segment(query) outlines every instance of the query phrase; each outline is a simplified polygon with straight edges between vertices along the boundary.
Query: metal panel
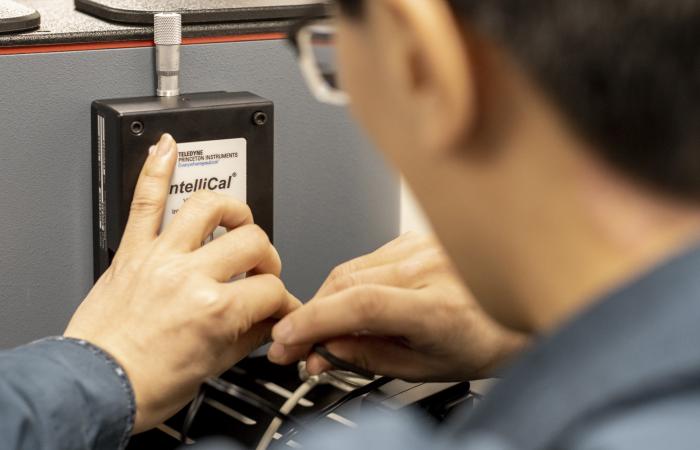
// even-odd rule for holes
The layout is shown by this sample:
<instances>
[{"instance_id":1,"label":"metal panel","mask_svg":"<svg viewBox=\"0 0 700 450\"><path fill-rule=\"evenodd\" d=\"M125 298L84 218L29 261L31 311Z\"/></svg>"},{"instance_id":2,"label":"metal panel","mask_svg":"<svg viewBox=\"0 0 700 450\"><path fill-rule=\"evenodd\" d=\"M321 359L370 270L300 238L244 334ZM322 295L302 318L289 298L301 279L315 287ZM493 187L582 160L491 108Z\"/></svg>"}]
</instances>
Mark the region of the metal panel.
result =
<instances>
[{"instance_id":1,"label":"metal panel","mask_svg":"<svg viewBox=\"0 0 700 450\"><path fill-rule=\"evenodd\" d=\"M152 48L5 56L0 57L0 248L0 347L15 345L44 335L61 333L72 312L90 288L92 272L90 126L90 104L93 99L127 96L151 95L154 89ZM308 94L297 71L293 57L281 41L253 42L183 46L182 91L249 90L276 102L275 209L276 242L285 263L284 278L290 289L304 300L311 296L333 265L370 250L394 237L398 232L399 210L398 181L351 123L344 110L317 104Z\"/></svg>"}]
</instances>

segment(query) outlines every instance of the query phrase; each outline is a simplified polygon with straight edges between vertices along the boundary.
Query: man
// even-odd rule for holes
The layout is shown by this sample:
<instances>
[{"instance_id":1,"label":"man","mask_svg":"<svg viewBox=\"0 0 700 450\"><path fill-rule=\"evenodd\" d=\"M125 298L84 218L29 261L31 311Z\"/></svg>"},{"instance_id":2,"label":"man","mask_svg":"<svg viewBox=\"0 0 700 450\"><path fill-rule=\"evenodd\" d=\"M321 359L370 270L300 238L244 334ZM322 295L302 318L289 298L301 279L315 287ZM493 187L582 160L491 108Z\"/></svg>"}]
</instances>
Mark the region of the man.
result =
<instances>
[{"instance_id":1,"label":"man","mask_svg":"<svg viewBox=\"0 0 700 450\"><path fill-rule=\"evenodd\" d=\"M332 24L316 25L316 34L336 34L342 94L310 77L319 97L337 101L350 97L353 112L411 184L460 274L479 302L498 323L539 337L539 343L513 366L471 417L455 418L448 430L435 435L418 426L376 419L352 436L316 436L314 448L623 449L697 448L700 441L700 353L696 352L700 336L700 147L697 132L700 127L699 2L672 0L527 0L338 0L342 15ZM464 302L402 301L372 255L337 270L331 288L275 325L270 358L284 364L305 355L311 343L326 342L332 353L374 371L415 379L456 379L468 365L452 348L470 349L456 325L463 316ZM313 23L298 35L303 66L308 67L308 34L315 31ZM314 354L308 362L315 372L327 367Z\"/></svg>"},{"instance_id":2,"label":"man","mask_svg":"<svg viewBox=\"0 0 700 450\"><path fill-rule=\"evenodd\" d=\"M355 113L394 164L406 174L460 275L480 304L500 325L540 337L535 346L507 374L472 417L456 417L446 430L436 432L402 419L382 419L363 426L363 433L340 437L319 433L308 440L313 448L694 448L700 439L700 250L694 249L700 231L700 159L695 146L697 69L695 67L700 6L680 0L592 1L532 0L521 4L505 0L344 0L336 23L342 85ZM81 440L68 447L47 440L26 448L101 448L126 440L134 408L138 431L156 423L191 396L196 382L239 358L257 338L259 320L285 318L274 327L270 358L283 364L304 356L312 343L325 342L334 354L378 372L414 379L464 379L480 371L492 371L522 344L522 336L506 332L483 315L465 292L439 288L455 281L445 276L445 266L422 254L426 249L407 238L337 269L313 301L300 309L272 277L279 269L271 249L250 225L242 207L212 195L195 201L179 226L155 237L169 152L156 150L146 163L128 236L111 273L98 286L78 312L66 334L89 341L39 343L2 358L16 360L20 371L32 366L28 361L58 371L59 390L77 392L87 409L66 424ZM308 48L301 55L320 98L337 101L347 96L321 84L331 78L309 69ZM196 239L221 221L235 231L217 246L199 248ZM19 392L25 403L44 401L61 418L60 407L77 405L44 392ZM208 266L191 275L191 264L205 251L227 261L223 271ZM79 383L66 366L78 362L97 376ZM226 277L254 269L248 284L222 285ZM258 243L233 260L228 247ZM327 368L314 354L308 359L313 372ZM173 375L162 388L155 382L155 373ZM30 425L55 427L48 414ZM29 427L25 414L12 430ZM153 325L138 317L164 316ZM195 288L196 310L186 297ZM94 426L84 425L88 413L93 413ZM303 51L314 39L298 41ZM484 326L476 335L464 331ZM203 205L214 202L214 214Z\"/></svg>"}]
</instances>

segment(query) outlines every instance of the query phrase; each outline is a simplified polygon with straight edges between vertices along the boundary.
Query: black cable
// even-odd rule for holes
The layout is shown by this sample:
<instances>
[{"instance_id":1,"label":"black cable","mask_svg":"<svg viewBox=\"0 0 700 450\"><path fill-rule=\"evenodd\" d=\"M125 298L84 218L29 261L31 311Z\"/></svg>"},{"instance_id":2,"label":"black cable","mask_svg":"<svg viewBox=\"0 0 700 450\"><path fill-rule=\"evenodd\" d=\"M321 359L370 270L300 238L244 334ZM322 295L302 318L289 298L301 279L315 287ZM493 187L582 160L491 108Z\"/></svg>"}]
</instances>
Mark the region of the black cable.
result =
<instances>
[{"instance_id":1,"label":"black cable","mask_svg":"<svg viewBox=\"0 0 700 450\"><path fill-rule=\"evenodd\" d=\"M312 351L318 354L327 361L335 368L344 371L351 372L358 375L362 378L369 380L373 380L376 375L365 369L350 363L339 358L333 354L323 345L318 344L313 346Z\"/></svg>"},{"instance_id":2,"label":"black cable","mask_svg":"<svg viewBox=\"0 0 700 450\"><path fill-rule=\"evenodd\" d=\"M223 380L214 378L206 380L205 385L238 399L272 416L294 425L283 438L292 437L310 424L314 423L330 414L347 403L371 392L390 382L394 378L384 377L374 380L374 375L366 369L356 366L341 359L332 354L325 346L318 344L313 347L313 352L317 353L334 367L338 369L356 374L360 377L373 381L348 393L338 400L324 408L305 424L294 418L281 412L275 405L251 391ZM203 385L188 409L183 425L181 436L182 443L186 443L188 434L205 397L205 389Z\"/></svg>"},{"instance_id":3,"label":"black cable","mask_svg":"<svg viewBox=\"0 0 700 450\"><path fill-rule=\"evenodd\" d=\"M183 423L181 434L181 443L186 444L188 439L188 435L194 421L204 400L206 392L205 386L208 386L244 402L260 410L273 417L277 417L294 425L303 429L305 426L300 421L281 412L277 407L267 400L248 390L222 380L216 379L209 379L200 389L197 395L190 405Z\"/></svg>"},{"instance_id":4,"label":"black cable","mask_svg":"<svg viewBox=\"0 0 700 450\"><path fill-rule=\"evenodd\" d=\"M194 400L191 402L184 420L181 432L181 444L187 444L188 436L189 432L191 428L195 418L200 408L205 396L205 390L204 386L201 386Z\"/></svg>"},{"instance_id":5,"label":"black cable","mask_svg":"<svg viewBox=\"0 0 700 450\"><path fill-rule=\"evenodd\" d=\"M336 401L322 409L304 424L305 428L309 428L315 423L332 413L351 401L370 393L376 390L394 380L394 378L388 377L381 377L371 382L348 393ZM277 442L287 442L295 437L302 430L298 428L290 428Z\"/></svg>"},{"instance_id":6,"label":"black cable","mask_svg":"<svg viewBox=\"0 0 700 450\"><path fill-rule=\"evenodd\" d=\"M348 393L335 402L325 407L318 413L315 416L310 422L315 422L330 414L351 401L357 398L361 397L374 391L394 380L394 378L388 377L381 377L371 382Z\"/></svg>"},{"instance_id":7,"label":"black cable","mask_svg":"<svg viewBox=\"0 0 700 450\"><path fill-rule=\"evenodd\" d=\"M206 381L207 385L221 392L225 393L246 403L264 412L273 417L277 417L285 421L288 421L303 428L305 427L300 421L286 414L280 412L277 406L260 396L246 389L225 381L218 379L210 379Z\"/></svg>"},{"instance_id":8,"label":"black cable","mask_svg":"<svg viewBox=\"0 0 700 450\"><path fill-rule=\"evenodd\" d=\"M336 368L344 371L351 372L365 378L373 381L346 394L338 400L327 406L317 413L309 420L305 422L307 428L354 399L358 398L378 389L384 385L395 379L388 377L382 377L375 380L375 375L363 368L357 366L339 358L332 353L322 344L317 344L313 346L312 351L318 354ZM292 427L277 442L283 442L288 441L298 434L302 430Z\"/></svg>"}]
</instances>

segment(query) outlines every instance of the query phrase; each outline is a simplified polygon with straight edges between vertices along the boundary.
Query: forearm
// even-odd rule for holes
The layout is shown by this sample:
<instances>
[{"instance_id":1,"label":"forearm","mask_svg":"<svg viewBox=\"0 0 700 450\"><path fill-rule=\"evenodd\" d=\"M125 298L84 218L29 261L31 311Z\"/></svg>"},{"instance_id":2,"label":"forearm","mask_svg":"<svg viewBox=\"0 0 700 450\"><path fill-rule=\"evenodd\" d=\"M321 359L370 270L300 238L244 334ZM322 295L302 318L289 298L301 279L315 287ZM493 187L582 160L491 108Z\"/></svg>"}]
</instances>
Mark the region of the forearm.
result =
<instances>
[{"instance_id":1,"label":"forearm","mask_svg":"<svg viewBox=\"0 0 700 450\"><path fill-rule=\"evenodd\" d=\"M124 372L113 359L99 349L84 342L61 338L50 338L0 353L0 434L3 440L3 447L12 450L48 450L119 449L124 448L132 431L135 407L133 394L128 380Z\"/></svg>"}]
</instances>

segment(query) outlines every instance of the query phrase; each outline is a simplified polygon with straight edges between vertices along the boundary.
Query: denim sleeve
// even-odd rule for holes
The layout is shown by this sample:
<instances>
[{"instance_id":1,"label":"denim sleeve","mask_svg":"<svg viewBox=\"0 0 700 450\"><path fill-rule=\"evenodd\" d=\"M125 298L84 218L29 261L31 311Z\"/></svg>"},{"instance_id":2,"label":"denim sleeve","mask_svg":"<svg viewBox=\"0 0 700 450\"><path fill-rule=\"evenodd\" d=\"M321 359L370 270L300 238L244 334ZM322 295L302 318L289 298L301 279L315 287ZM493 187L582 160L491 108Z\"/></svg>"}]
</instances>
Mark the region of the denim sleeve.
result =
<instances>
[{"instance_id":1,"label":"denim sleeve","mask_svg":"<svg viewBox=\"0 0 700 450\"><path fill-rule=\"evenodd\" d=\"M124 449L132 432L135 411L134 395L129 382L122 368L102 350L84 341L58 337L42 340L10 350L0 352L0 437L3 449L14 450L45 450Z\"/></svg>"},{"instance_id":2,"label":"denim sleeve","mask_svg":"<svg viewBox=\"0 0 700 450\"><path fill-rule=\"evenodd\" d=\"M476 433L456 438L444 434L424 417L417 413L405 411L397 411L392 413L368 412L357 423L357 428L344 428L337 426L316 426L300 436L300 445L296 442L273 442L271 450L302 448L306 450L433 450L516 450L497 436L483 433ZM226 439L215 439L209 441L199 442L192 448L198 450L242 450L242 447Z\"/></svg>"},{"instance_id":3,"label":"denim sleeve","mask_svg":"<svg viewBox=\"0 0 700 450\"><path fill-rule=\"evenodd\" d=\"M456 438L445 434L425 417L418 413L404 410L391 413L371 413L364 416L358 423L358 428L341 430L321 427L313 430L303 440L305 450L325 450L329 449L340 450L423 450L427 449L438 450L515 450L497 437L488 434L476 433Z\"/></svg>"},{"instance_id":4,"label":"denim sleeve","mask_svg":"<svg viewBox=\"0 0 700 450\"><path fill-rule=\"evenodd\" d=\"M576 450L655 450L662 449L685 450L697 450L700 446L700 389L696 392L685 392L643 405L637 405L607 414L572 436L561 448Z\"/></svg>"}]
</instances>

